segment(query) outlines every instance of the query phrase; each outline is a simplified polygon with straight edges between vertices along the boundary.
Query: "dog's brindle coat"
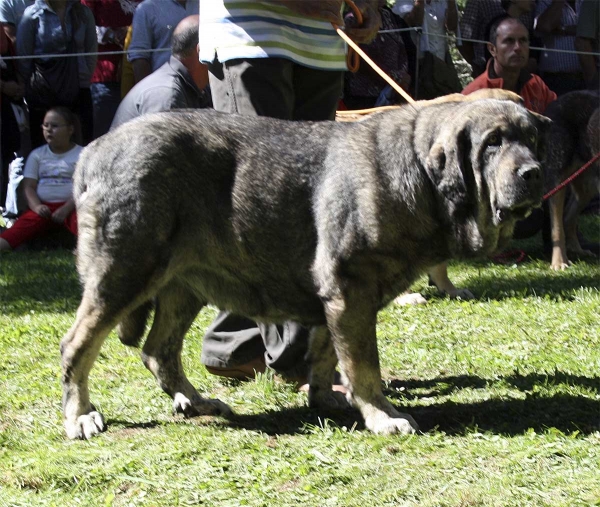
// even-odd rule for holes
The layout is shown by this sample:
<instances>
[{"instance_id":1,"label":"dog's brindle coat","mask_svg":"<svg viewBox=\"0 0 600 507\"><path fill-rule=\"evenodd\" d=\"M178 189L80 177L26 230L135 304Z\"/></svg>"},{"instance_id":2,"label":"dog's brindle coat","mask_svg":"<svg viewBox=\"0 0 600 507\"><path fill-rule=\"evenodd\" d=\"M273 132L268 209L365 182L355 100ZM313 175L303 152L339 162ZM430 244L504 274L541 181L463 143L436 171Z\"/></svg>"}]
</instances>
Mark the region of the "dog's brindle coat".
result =
<instances>
[{"instance_id":1,"label":"dog's brindle coat","mask_svg":"<svg viewBox=\"0 0 600 507\"><path fill-rule=\"evenodd\" d=\"M489 99L468 102L422 103L379 114L357 123L297 122L219 114L211 111L189 111L155 114L126 124L91 144L82 154L75 174L74 189L79 225L77 265L84 289L75 322L61 342L64 421L69 438L89 438L105 429L104 420L89 401L88 374L109 331L117 325L123 343L134 344L142 337L151 299L156 306L153 324L142 350L143 362L174 401L174 409L187 415L229 413L229 407L217 400L204 400L185 377L180 357L184 335L206 302L266 322L293 320L314 328L310 348L312 367L309 398L311 406L341 405L347 401L329 388L338 359L349 391L348 400L360 409L368 429L378 433L412 433L417 425L410 416L398 413L382 394L376 336L377 311L405 289L424 270L449 258L488 255L511 236L514 223L540 204L542 190L541 171L537 156L538 130L544 121L513 102Z\"/></svg>"}]
</instances>

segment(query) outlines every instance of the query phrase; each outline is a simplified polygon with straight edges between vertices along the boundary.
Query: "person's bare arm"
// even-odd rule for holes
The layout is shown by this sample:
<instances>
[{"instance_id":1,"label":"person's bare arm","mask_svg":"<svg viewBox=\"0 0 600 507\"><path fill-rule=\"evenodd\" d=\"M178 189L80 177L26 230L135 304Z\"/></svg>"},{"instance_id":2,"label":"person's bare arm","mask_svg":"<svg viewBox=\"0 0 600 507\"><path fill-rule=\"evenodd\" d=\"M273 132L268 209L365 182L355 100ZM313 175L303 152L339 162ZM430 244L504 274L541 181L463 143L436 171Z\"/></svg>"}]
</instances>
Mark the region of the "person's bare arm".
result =
<instances>
[{"instance_id":1,"label":"person's bare arm","mask_svg":"<svg viewBox=\"0 0 600 507\"><path fill-rule=\"evenodd\" d=\"M425 0L415 0L413 5L413 9L409 12L403 17L405 21L409 26L414 27L421 27L423 22L424 14L424 8Z\"/></svg>"},{"instance_id":2,"label":"person's bare arm","mask_svg":"<svg viewBox=\"0 0 600 507\"><path fill-rule=\"evenodd\" d=\"M536 33L543 35L565 35L561 30L562 25L561 21L563 8L566 0L553 0L546 10L538 17L535 29Z\"/></svg>"},{"instance_id":3,"label":"person's bare arm","mask_svg":"<svg viewBox=\"0 0 600 507\"><path fill-rule=\"evenodd\" d=\"M472 42L463 40L461 45L457 47L460 53L467 63L472 64L474 57L474 47Z\"/></svg>"},{"instance_id":4,"label":"person's bare arm","mask_svg":"<svg viewBox=\"0 0 600 507\"><path fill-rule=\"evenodd\" d=\"M586 84L590 85L593 81L597 74L598 70L594 56L590 54L579 54L579 59ZM575 42L575 47L577 51L584 52L593 52L593 44L591 39L580 37L576 37Z\"/></svg>"},{"instance_id":5,"label":"person's bare arm","mask_svg":"<svg viewBox=\"0 0 600 507\"><path fill-rule=\"evenodd\" d=\"M44 204L40 200L37 193L38 180L31 178L24 178L22 183L24 192L29 209L44 218L51 218L51 212L49 208Z\"/></svg>"},{"instance_id":6,"label":"person's bare arm","mask_svg":"<svg viewBox=\"0 0 600 507\"><path fill-rule=\"evenodd\" d=\"M447 8L446 13L446 20L445 22L447 31L456 32L458 25L458 14L455 0L448 0Z\"/></svg>"},{"instance_id":7,"label":"person's bare arm","mask_svg":"<svg viewBox=\"0 0 600 507\"><path fill-rule=\"evenodd\" d=\"M0 92L16 100L20 100L23 97L25 89L23 85L18 81L6 81L0 80Z\"/></svg>"},{"instance_id":8,"label":"person's bare arm","mask_svg":"<svg viewBox=\"0 0 600 507\"><path fill-rule=\"evenodd\" d=\"M2 23L2 28L4 31L6 35L11 41L13 45L16 45L16 33L17 33L15 25L8 23Z\"/></svg>"},{"instance_id":9,"label":"person's bare arm","mask_svg":"<svg viewBox=\"0 0 600 507\"><path fill-rule=\"evenodd\" d=\"M53 212L51 216L53 222L61 224L65 221L70 214L75 208L75 204L73 199L71 198Z\"/></svg>"}]
</instances>

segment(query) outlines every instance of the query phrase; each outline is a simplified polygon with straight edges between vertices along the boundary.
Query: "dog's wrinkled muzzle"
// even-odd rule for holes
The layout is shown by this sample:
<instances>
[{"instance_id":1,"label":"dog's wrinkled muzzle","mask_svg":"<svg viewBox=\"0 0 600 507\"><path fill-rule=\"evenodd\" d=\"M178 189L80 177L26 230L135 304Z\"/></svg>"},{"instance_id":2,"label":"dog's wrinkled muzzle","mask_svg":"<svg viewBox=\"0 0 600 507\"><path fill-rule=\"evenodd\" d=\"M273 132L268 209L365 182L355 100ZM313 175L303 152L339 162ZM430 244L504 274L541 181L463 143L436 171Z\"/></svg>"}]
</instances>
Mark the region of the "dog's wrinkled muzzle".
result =
<instances>
[{"instance_id":1,"label":"dog's wrinkled muzzle","mask_svg":"<svg viewBox=\"0 0 600 507\"><path fill-rule=\"evenodd\" d=\"M536 162L522 164L517 168L510 171L512 177L504 180L500 187L494 209L494 224L499 225L509 220L521 220L528 217L532 213L533 209L540 207L542 203L543 189L543 174L541 166Z\"/></svg>"}]
</instances>

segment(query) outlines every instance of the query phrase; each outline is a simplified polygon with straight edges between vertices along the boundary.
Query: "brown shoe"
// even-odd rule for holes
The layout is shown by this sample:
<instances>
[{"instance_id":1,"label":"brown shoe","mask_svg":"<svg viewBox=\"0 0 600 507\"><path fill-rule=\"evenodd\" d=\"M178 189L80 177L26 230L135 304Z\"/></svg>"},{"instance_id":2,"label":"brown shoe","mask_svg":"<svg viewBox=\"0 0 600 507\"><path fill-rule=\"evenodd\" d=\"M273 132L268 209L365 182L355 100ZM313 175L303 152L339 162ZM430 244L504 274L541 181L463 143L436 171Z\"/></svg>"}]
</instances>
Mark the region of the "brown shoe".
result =
<instances>
[{"instance_id":1,"label":"brown shoe","mask_svg":"<svg viewBox=\"0 0 600 507\"><path fill-rule=\"evenodd\" d=\"M261 357L253 360L245 364L232 367L227 367L205 366L208 372L214 375L229 378L234 378L240 380L249 380L254 379L257 373L264 373L266 369L264 358Z\"/></svg>"}]
</instances>

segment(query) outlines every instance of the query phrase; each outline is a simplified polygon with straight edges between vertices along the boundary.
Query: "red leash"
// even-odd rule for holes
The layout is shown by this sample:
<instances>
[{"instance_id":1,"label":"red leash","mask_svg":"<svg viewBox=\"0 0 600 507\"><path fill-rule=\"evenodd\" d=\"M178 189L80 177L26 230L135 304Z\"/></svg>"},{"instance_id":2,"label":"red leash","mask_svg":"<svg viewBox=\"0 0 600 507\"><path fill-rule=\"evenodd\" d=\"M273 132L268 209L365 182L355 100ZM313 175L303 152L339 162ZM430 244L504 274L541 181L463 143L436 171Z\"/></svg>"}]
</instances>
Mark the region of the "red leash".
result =
<instances>
[{"instance_id":1,"label":"red leash","mask_svg":"<svg viewBox=\"0 0 600 507\"><path fill-rule=\"evenodd\" d=\"M526 255L525 251L518 249L513 249L501 253L490 258L496 263L499 264L511 265L520 263L525 259Z\"/></svg>"},{"instance_id":2,"label":"red leash","mask_svg":"<svg viewBox=\"0 0 600 507\"><path fill-rule=\"evenodd\" d=\"M589 161L565 180L556 187L543 196L543 200L546 200L551 197L558 192L575 179L586 170L595 162L600 158L600 151Z\"/></svg>"}]
</instances>

